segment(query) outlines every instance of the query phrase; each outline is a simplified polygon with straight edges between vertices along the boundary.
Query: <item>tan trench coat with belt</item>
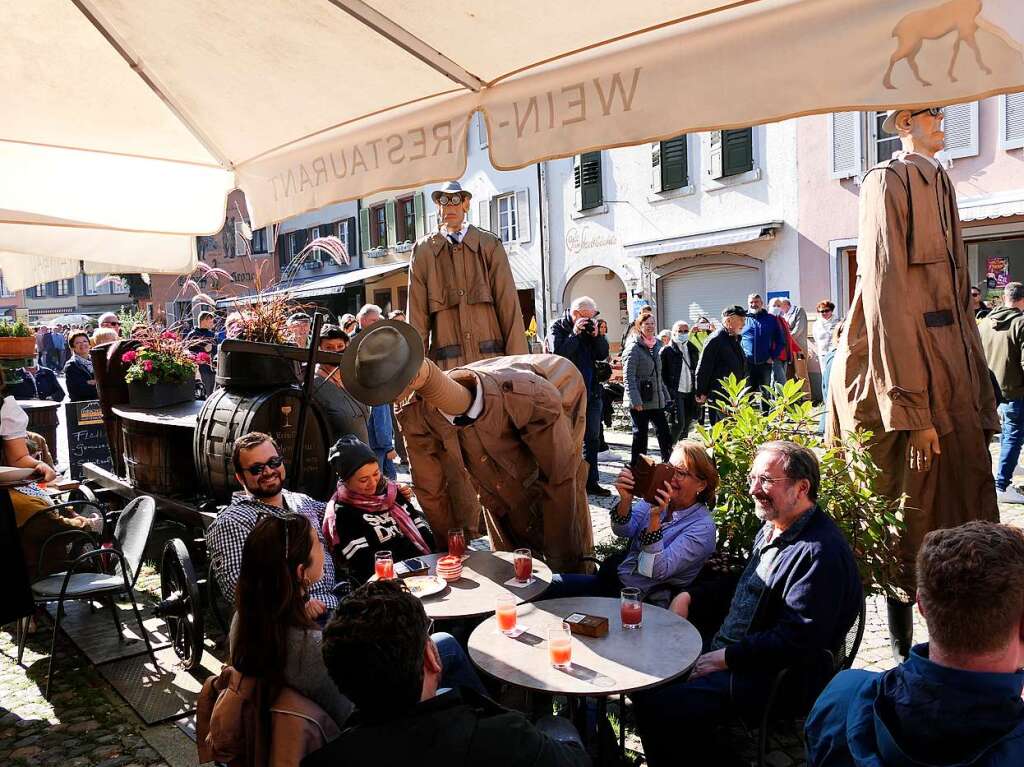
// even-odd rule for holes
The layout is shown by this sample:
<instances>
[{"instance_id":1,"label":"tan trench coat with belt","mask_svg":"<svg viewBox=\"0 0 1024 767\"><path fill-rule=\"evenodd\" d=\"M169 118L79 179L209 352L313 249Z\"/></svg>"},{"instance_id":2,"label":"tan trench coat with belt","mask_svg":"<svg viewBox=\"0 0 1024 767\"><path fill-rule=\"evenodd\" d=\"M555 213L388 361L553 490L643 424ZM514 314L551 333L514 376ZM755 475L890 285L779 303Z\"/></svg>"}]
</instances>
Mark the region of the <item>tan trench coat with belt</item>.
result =
<instances>
[{"instance_id":1,"label":"tan trench coat with belt","mask_svg":"<svg viewBox=\"0 0 1024 767\"><path fill-rule=\"evenodd\" d=\"M584 571L579 557L592 553L593 537L586 487L587 465L580 455L586 419L586 388L579 370L567 359L554 355L520 355L476 362L448 373L455 380L473 380L483 388L483 412L464 427L452 424L434 408L415 396L396 411L409 448L421 458L411 466L418 499L435 531L450 528L451 508L441 461L446 441L454 436L482 502L489 531L496 550L510 550L523 545L541 553L555 571Z\"/></svg>"},{"instance_id":2,"label":"tan trench coat with belt","mask_svg":"<svg viewBox=\"0 0 1024 767\"><path fill-rule=\"evenodd\" d=\"M857 257L859 283L833 365L830 381L830 433L834 436L859 428L874 432L870 450L881 471L875 490L891 499L907 493L904 512L907 528L901 543L903 586L914 595L914 560L925 534L934 529L952 527L973 519L999 520L987 437L1000 427L976 321L969 309L970 284L954 189L946 173L923 157L911 154L878 165L867 174L861 187L859 237ZM907 449L910 431L934 427L939 435L941 454L933 458L930 470L918 473L908 468Z\"/></svg>"},{"instance_id":3,"label":"tan trench coat with belt","mask_svg":"<svg viewBox=\"0 0 1024 767\"><path fill-rule=\"evenodd\" d=\"M491 233L469 226L460 244L454 246L440 231L422 238L415 245L409 269L408 321L424 339L426 354L443 370L501 355L524 354L528 352L521 310L513 277L506 253L499 239Z\"/></svg>"}]
</instances>

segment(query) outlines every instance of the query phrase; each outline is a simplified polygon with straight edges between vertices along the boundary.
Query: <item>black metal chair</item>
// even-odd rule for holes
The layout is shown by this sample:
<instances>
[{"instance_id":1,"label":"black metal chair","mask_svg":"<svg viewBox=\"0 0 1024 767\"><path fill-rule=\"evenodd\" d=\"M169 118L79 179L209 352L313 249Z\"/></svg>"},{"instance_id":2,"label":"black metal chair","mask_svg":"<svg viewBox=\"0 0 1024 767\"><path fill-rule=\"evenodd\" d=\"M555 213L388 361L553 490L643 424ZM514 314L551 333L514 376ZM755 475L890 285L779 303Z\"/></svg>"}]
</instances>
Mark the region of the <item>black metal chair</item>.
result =
<instances>
[{"instance_id":1,"label":"black metal chair","mask_svg":"<svg viewBox=\"0 0 1024 767\"><path fill-rule=\"evenodd\" d=\"M760 720L758 740L758 767L765 767L768 745L773 724L782 720L797 721L807 716L820 690L813 691L801 690L798 685L806 680L795 681L802 676L793 668L785 668L776 675L765 707ZM822 661L830 671L826 684L839 672L850 668L855 659L864 634L866 619L866 600L862 602L858 617L845 634L839 646L830 650L825 650Z\"/></svg>"},{"instance_id":2,"label":"black metal chair","mask_svg":"<svg viewBox=\"0 0 1024 767\"><path fill-rule=\"evenodd\" d=\"M65 572L45 576L32 583L33 598L37 604L57 602L44 698L49 699L55 656L57 636L67 600L102 600L108 602L118 633L119 641L123 641L122 627L113 602L114 597L124 594L130 599L139 629L154 665L157 661L143 623L134 595L134 589L141 569L142 559L155 516L155 501L147 496L141 496L131 501L119 514L114 531L114 539L110 548L95 547L76 557ZM84 530L63 531L45 541L41 553L41 560L47 546L59 540L64 546L77 535L81 541L96 544L96 539ZM29 619L25 618L19 633L18 663L22 660ZM111 572L102 572L108 566Z\"/></svg>"}]
</instances>

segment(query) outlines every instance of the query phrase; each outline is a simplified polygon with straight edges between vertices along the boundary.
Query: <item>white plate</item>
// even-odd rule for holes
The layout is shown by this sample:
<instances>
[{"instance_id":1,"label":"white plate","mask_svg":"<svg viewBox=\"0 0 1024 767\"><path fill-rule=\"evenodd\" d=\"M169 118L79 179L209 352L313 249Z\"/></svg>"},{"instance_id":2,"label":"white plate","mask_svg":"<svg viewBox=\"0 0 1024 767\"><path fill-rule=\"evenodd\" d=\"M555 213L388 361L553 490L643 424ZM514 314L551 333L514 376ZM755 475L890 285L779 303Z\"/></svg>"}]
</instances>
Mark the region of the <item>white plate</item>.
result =
<instances>
[{"instance_id":1,"label":"white plate","mask_svg":"<svg viewBox=\"0 0 1024 767\"><path fill-rule=\"evenodd\" d=\"M442 579L435 575L421 575L405 578L403 581L413 595L420 598L430 596L441 592L447 587L447 583Z\"/></svg>"},{"instance_id":2,"label":"white plate","mask_svg":"<svg viewBox=\"0 0 1024 767\"><path fill-rule=\"evenodd\" d=\"M23 480L35 475L35 469L14 467L8 467L0 466L0 482L14 482Z\"/></svg>"}]
</instances>

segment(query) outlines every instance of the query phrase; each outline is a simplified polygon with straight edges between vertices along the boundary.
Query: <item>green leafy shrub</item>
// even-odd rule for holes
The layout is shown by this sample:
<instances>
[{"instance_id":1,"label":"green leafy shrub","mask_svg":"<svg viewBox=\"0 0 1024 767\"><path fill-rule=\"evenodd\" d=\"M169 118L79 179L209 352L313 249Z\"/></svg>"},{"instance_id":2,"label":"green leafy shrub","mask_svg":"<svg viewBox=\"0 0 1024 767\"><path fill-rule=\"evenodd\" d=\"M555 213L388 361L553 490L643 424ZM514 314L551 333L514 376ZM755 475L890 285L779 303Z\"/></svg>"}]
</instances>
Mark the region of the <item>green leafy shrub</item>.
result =
<instances>
[{"instance_id":1,"label":"green leafy shrub","mask_svg":"<svg viewBox=\"0 0 1024 767\"><path fill-rule=\"evenodd\" d=\"M718 504L714 511L719 537L718 563L736 569L746 560L762 523L756 514L747 481L757 447L772 440L789 440L813 450L819 460L821 475L818 502L837 524L852 547L866 592L904 597L897 588L898 562L898 541L905 528L900 502L875 494L871 488L880 472L866 448L872 434L862 431L849 435L840 445L828 446L817 430L818 414L804 394L799 381L789 381L767 393L768 413L762 413L758 397L732 375L723 382L724 396L713 404L725 417L710 428L697 426L699 437L714 456L721 479Z\"/></svg>"},{"instance_id":2,"label":"green leafy shrub","mask_svg":"<svg viewBox=\"0 0 1024 767\"><path fill-rule=\"evenodd\" d=\"M0 337L31 337L33 334L31 329L23 321L19 320L12 323L6 319L0 322Z\"/></svg>"}]
</instances>

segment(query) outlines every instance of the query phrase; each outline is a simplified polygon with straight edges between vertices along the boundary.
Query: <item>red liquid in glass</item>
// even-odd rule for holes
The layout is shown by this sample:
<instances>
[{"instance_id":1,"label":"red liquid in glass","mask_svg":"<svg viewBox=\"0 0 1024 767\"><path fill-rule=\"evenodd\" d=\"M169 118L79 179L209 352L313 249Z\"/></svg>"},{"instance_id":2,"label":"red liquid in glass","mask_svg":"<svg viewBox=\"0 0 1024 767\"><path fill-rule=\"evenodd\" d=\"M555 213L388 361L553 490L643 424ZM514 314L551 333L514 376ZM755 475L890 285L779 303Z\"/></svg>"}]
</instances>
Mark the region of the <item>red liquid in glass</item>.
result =
<instances>
[{"instance_id":1,"label":"red liquid in glass","mask_svg":"<svg viewBox=\"0 0 1024 767\"><path fill-rule=\"evenodd\" d=\"M514 559L514 567L516 580L520 582L525 582L529 580L532 574L532 559L523 557Z\"/></svg>"},{"instance_id":2,"label":"red liquid in glass","mask_svg":"<svg viewBox=\"0 0 1024 767\"><path fill-rule=\"evenodd\" d=\"M642 605L637 603L625 603L621 605L620 612L621 621L623 625L640 625L642 618Z\"/></svg>"},{"instance_id":3,"label":"red liquid in glass","mask_svg":"<svg viewBox=\"0 0 1024 767\"><path fill-rule=\"evenodd\" d=\"M385 580L394 578L394 567L392 561L376 561L375 566L375 571L378 579Z\"/></svg>"},{"instance_id":4,"label":"red liquid in glass","mask_svg":"<svg viewBox=\"0 0 1024 767\"><path fill-rule=\"evenodd\" d=\"M466 552L466 546L464 536L461 534L454 534L449 536L448 543L448 553L452 556L460 557Z\"/></svg>"},{"instance_id":5,"label":"red liquid in glass","mask_svg":"<svg viewBox=\"0 0 1024 767\"><path fill-rule=\"evenodd\" d=\"M556 644L549 644L549 655L550 661L553 665L560 666L568 665L571 661L571 644L567 639L564 643L560 642Z\"/></svg>"},{"instance_id":6,"label":"red liquid in glass","mask_svg":"<svg viewBox=\"0 0 1024 767\"><path fill-rule=\"evenodd\" d=\"M501 608L496 611L497 623L499 630L503 632L509 632L515 629L517 620L516 608L514 606L507 608Z\"/></svg>"}]
</instances>

